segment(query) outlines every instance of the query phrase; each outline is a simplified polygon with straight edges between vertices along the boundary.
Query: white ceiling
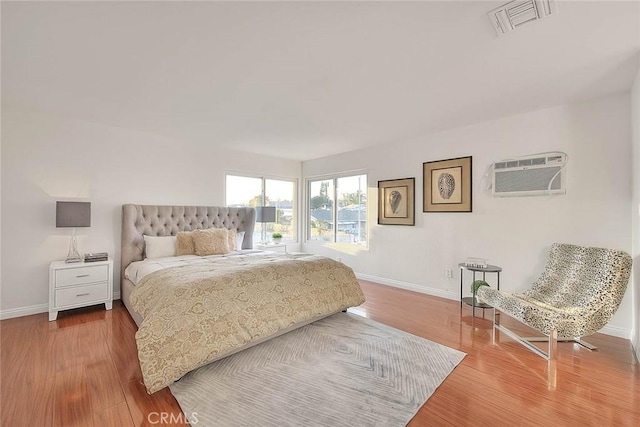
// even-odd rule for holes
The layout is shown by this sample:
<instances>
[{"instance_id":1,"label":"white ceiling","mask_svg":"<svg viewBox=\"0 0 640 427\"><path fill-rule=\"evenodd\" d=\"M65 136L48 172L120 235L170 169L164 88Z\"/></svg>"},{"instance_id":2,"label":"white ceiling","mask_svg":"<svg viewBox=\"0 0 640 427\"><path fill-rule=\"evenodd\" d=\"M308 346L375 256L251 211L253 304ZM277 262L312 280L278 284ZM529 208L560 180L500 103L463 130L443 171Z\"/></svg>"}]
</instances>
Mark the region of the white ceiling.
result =
<instances>
[{"instance_id":1,"label":"white ceiling","mask_svg":"<svg viewBox=\"0 0 640 427\"><path fill-rule=\"evenodd\" d=\"M2 2L2 105L15 104L115 126L154 133L198 143L230 145L243 150L292 159L307 160L534 109L579 101L629 89L638 66L640 47L640 1L558 2L559 14L498 38L485 14L504 1L387 2Z\"/></svg>"}]
</instances>

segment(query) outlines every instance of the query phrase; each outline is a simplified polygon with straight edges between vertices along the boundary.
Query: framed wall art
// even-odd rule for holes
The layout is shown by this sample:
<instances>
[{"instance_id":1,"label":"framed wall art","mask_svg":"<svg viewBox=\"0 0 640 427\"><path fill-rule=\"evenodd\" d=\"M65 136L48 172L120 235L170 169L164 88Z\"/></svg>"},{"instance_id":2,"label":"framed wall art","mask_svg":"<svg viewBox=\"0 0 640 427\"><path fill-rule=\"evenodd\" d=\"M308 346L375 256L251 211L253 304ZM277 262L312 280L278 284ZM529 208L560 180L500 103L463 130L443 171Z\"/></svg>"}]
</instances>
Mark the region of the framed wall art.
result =
<instances>
[{"instance_id":1,"label":"framed wall art","mask_svg":"<svg viewBox=\"0 0 640 427\"><path fill-rule=\"evenodd\" d=\"M423 206L423 212L472 212L472 156L445 160L428 162L423 163L423 189L424 193Z\"/></svg>"},{"instance_id":2,"label":"framed wall art","mask_svg":"<svg viewBox=\"0 0 640 427\"><path fill-rule=\"evenodd\" d=\"M378 224L385 225L415 225L415 178L406 178L400 179L378 181Z\"/></svg>"}]
</instances>

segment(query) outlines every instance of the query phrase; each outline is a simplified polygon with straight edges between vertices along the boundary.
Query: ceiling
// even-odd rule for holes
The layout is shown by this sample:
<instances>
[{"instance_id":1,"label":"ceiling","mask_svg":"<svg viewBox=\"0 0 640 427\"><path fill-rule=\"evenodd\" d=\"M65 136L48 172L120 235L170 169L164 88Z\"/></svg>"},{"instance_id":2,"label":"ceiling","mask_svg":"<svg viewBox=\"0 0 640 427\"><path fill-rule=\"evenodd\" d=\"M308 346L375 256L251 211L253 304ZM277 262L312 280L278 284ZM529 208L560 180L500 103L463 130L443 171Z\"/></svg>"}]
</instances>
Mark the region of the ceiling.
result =
<instances>
[{"instance_id":1,"label":"ceiling","mask_svg":"<svg viewBox=\"0 0 640 427\"><path fill-rule=\"evenodd\" d=\"M189 143L221 145L283 158L307 160L404 139L520 112L580 101L630 89L637 68L640 49L640 1L558 2L558 14L498 38L487 17L487 12L505 2L480 1L407 2L2 2L2 107L16 105L114 126L169 136Z\"/></svg>"}]
</instances>

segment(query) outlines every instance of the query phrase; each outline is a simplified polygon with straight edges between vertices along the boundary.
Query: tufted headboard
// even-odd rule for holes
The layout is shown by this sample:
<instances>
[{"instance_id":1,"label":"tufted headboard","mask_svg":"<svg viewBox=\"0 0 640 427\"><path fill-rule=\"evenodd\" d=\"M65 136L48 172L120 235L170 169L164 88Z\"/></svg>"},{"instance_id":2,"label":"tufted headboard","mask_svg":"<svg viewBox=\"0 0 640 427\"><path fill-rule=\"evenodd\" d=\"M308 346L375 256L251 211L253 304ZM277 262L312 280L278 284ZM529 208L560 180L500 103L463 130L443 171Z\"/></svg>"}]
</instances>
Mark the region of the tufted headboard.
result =
<instances>
[{"instance_id":1,"label":"tufted headboard","mask_svg":"<svg viewBox=\"0 0 640 427\"><path fill-rule=\"evenodd\" d=\"M245 231L242 249L252 249L253 232L256 218L256 212L254 208L243 208L196 206L164 206L124 204L123 208L121 250L121 278L124 279L124 270L131 262L143 260L145 247L143 235L160 236L176 235L179 231L191 231L196 229L219 228L235 229L240 232Z\"/></svg>"}]
</instances>

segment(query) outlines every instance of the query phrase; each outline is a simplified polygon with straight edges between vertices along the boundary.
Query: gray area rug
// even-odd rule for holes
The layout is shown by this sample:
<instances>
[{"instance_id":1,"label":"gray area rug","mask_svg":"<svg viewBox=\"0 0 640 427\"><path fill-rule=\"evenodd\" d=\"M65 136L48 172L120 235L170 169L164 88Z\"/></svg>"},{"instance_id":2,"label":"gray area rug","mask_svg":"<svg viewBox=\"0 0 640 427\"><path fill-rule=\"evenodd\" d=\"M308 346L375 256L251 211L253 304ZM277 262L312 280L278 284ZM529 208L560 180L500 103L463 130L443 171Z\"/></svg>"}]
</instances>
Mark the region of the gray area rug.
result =
<instances>
[{"instance_id":1,"label":"gray area rug","mask_svg":"<svg viewBox=\"0 0 640 427\"><path fill-rule=\"evenodd\" d=\"M345 313L339 313L193 371L169 387L183 410L195 426L404 426L464 357L465 353L450 348L358 316Z\"/></svg>"}]
</instances>

